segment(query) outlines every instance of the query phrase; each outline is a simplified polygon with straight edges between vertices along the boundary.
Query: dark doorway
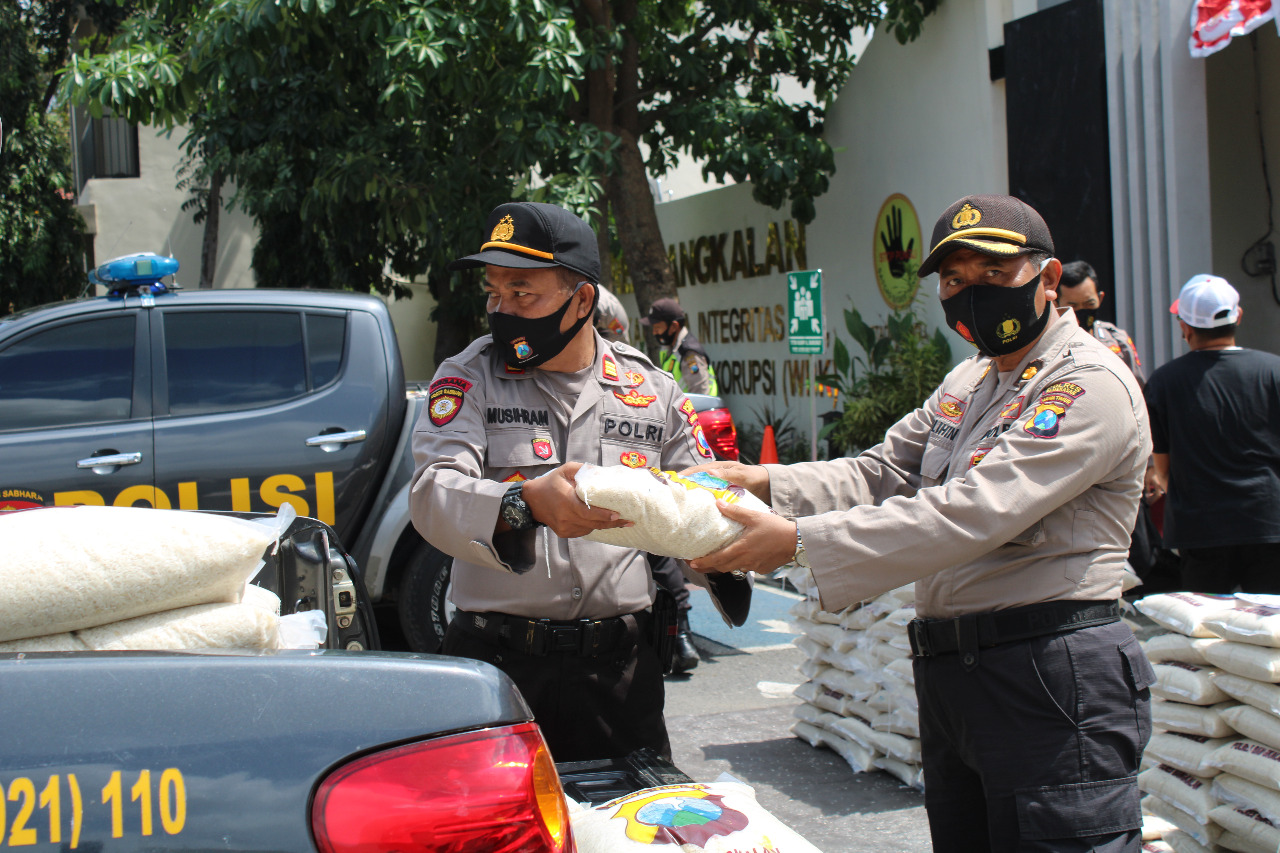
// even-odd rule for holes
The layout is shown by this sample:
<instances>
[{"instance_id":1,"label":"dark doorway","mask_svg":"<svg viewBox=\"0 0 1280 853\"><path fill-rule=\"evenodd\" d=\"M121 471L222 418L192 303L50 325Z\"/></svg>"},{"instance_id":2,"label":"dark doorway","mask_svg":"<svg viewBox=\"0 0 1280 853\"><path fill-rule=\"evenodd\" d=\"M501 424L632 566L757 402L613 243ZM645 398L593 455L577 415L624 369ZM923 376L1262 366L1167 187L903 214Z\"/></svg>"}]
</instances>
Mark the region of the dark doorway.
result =
<instances>
[{"instance_id":1,"label":"dark doorway","mask_svg":"<svg viewBox=\"0 0 1280 853\"><path fill-rule=\"evenodd\" d=\"M1004 66L1010 194L1022 199L1041 213L1052 232L1058 257L1064 262L1083 259L1093 265L1101 280L1098 285L1109 294L1098 316L1115 321L1115 289L1103 11L1103 0L1070 0L1004 25Z\"/></svg>"}]
</instances>

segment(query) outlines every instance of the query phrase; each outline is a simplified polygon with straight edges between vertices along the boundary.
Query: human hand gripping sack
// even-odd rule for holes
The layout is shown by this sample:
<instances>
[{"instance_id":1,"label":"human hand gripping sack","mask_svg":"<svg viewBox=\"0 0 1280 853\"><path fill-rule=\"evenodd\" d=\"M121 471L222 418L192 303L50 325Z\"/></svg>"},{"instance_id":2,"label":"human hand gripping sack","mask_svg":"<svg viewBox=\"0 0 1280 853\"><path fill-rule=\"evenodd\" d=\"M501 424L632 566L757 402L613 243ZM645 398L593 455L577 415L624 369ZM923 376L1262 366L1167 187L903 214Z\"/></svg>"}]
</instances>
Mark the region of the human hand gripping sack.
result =
<instances>
[{"instance_id":1,"label":"human hand gripping sack","mask_svg":"<svg viewBox=\"0 0 1280 853\"><path fill-rule=\"evenodd\" d=\"M791 562L797 547L797 524L777 514L757 512L720 501L715 503L722 515L743 525L743 531L735 541L719 550L688 562L690 568L703 574L742 571L768 573Z\"/></svg>"},{"instance_id":2,"label":"human hand gripping sack","mask_svg":"<svg viewBox=\"0 0 1280 853\"><path fill-rule=\"evenodd\" d=\"M618 513L602 508L589 506L579 499L575 491L575 476L583 463L569 462L543 476L527 481L523 488L523 497L534 519L544 524L561 538L577 538L596 530L627 527L633 526L632 522L622 519Z\"/></svg>"}]
</instances>

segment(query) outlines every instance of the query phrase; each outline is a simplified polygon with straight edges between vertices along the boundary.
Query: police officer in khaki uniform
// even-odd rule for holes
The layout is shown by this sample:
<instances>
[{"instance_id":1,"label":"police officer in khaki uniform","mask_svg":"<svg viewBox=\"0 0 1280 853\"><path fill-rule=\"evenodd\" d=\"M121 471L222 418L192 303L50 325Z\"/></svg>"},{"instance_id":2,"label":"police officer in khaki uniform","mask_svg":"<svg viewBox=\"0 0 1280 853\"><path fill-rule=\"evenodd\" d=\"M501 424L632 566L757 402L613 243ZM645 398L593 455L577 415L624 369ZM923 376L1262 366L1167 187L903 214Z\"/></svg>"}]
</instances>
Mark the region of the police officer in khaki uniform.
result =
<instances>
[{"instance_id":1,"label":"police officer in khaki uniform","mask_svg":"<svg viewBox=\"0 0 1280 853\"><path fill-rule=\"evenodd\" d=\"M628 524L612 512L584 505L573 492L573 475L582 463L678 469L712 457L690 402L642 353L624 344L605 342L591 323L600 271L594 232L580 218L554 205L510 202L491 212L480 252L453 262L451 269L483 267L491 332L439 367L414 435L416 470L410 501L414 526L434 546L454 557L451 599L458 610L447 631L442 652L490 662L511 676L531 707L557 761L620 757L646 745L669 756L661 662L651 637L654 588L643 553L578 538L593 530ZM749 606L750 582L730 576L707 581L695 575L734 624L742 624Z\"/></svg>"},{"instance_id":2,"label":"police officer in khaki uniform","mask_svg":"<svg viewBox=\"0 0 1280 853\"><path fill-rule=\"evenodd\" d=\"M705 350L700 342L689 332L687 314L675 298L662 298L654 301L647 316L639 320L643 325L650 326L654 336L662 347L661 367L672 375L682 389L688 393L715 395L719 393L715 374Z\"/></svg>"},{"instance_id":3,"label":"police officer in khaki uniform","mask_svg":"<svg viewBox=\"0 0 1280 853\"><path fill-rule=\"evenodd\" d=\"M921 275L939 272L941 303L950 327L980 352L956 366L923 405L888 430L884 443L854 458L786 466L713 463L719 472L772 502L779 516L754 516L724 505L721 512L749 526L738 542L691 564L697 571L770 570L791 561L811 567L824 609L837 610L914 580L918 618L910 626L919 708L927 809L935 851L1138 851L1141 835L1137 766L1150 733L1149 691L1153 670L1117 610L1123 567L1151 444L1143 397L1131 373L1076 322L1072 311L1051 306L1060 270L1048 229L1036 211L1011 196L971 196L955 202L937 222Z\"/></svg>"},{"instance_id":4,"label":"police officer in khaki uniform","mask_svg":"<svg viewBox=\"0 0 1280 853\"><path fill-rule=\"evenodd\" d=\"M1112 323L1097 318L1097 313L1104 301L1107 292L1099 289L1096 270L1086 261L1075 261L1064 264L1058 292L1057 306L1073 308L1078 323L1085 331L1089 332L1126 363L1141 387L1145 384L1146 378L1142 364L1131 336L1124 330Z\"/></svg>"}]
</instances>

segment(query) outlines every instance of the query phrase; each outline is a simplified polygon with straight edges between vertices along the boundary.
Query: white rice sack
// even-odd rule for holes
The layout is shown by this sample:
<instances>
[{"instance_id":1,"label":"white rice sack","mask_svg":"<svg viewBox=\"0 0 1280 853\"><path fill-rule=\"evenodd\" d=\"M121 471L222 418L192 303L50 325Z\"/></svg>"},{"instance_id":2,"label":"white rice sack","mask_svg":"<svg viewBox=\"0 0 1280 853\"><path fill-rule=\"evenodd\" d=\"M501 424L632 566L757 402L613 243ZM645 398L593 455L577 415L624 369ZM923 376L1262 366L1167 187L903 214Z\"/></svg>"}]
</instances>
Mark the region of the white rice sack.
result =
<instances>
[{"instance_id":1,"label":"white rice sack","mask_svg":"<svg viewBox=\"0 0 1280 853\"><path fill-rule=\"evenodd\" d=\"M824 646L842 651L847 651L856 645L856 637L835 624L823 624L805 621L798 621L796 625L803 635Z\"/></svg>"},{"instance_id":2,"label":"white rice sack","mask_svg":"<svg viewBox=\"0 0 1280 853\"><path fill-rule=\"evenodd\" d=\"M820 685L815 682L807 682L798 686L794 691L794 695L803 701L833 713L840 714L842 710L843 695Z\"/></svg>"},{"instance_id":3,"label":"white rice sack","mask_svg":"<svg viewBox=\"0 0 1280 853\"><path fill-rule=\"evenodd\" d=\"M1148 841L1161 839L1165 834L1177 830L1175 825L1163 819L1153 815L1143 814L1142 831L1142 841Z\"/></svg>"},{"instance_id":4,"label":"white rice sack","mask_svg":"<svg viewBox=\"0 0 1280 853\"><path fill-rule=\"evenodd\" d=\"M782 853L821 853L816 848L757 802L754 789L740 782L717 781L709 784L695 783L646 788L595 807L570 810L570 822L578 853L642 853L675 853L701 851L720 853L767 848Z\"/></svg>"},{"instance_id":5,"label":"white rice sack","mask_svg":"<svg viewBox=\"0 0 1280 853\"><path fill-rule=\"evenodd\" d=\"M832 750L842 757L854 772L867 772L874 769L874 761L877 756L876 752L842 736L838 732L828 729L822 729L818 735L820 744Z\"/></svg>"},{"instance_id":6,"label":"white rice sack","mask_svg":"<svg viewBox=\"0 0 1280 853\"><path fill-rule=\"evenodd\" d=\"M802 703L793 709L793 716L797 719L814 726L821 727L825 725L825 721L828 716L834 716L812 704L806 703Z\"/></svg>"},{"instance_id":7,"label":"white rice sack","mask_svg":"<svg viewBox=\"0 0 1280 853\"><path fill-rule=\"evenodd\" d=\"M1221 803L1240 807L1247 810L1252 809L1280 826L1280 792L1260 785L1229 773L1221 773L1213 780L1212 791Z\"/></svg>"},{"instance_id":8,"label":"white rice sack","mask_svg":"<svg viewBox=\"0 0 1280 853\"><path fill-rule=\"evenodd\" d=\"M1253 810L1244 810L1228 805L1222 805L1213 809L1210 814L1213 821L1222 827L1225 831L1218 841L1219 846L1245 853L1274 853L1280 849L1280 829L1265 817Z\"/></svg>"},{"instance_id":9,"label":"white rice sack","mask_svg":"<svg viewBox=\"0 0 1280 853\"><path fill-rule=\"evenodd\" d=\"M804 619L811 622L822 624L841 624L842 616L822 609L818 602L813 599L806 598L796 602L789 610L790 615L797 619Z\"/></svg>"},{"instance_id":10,"label":"white rice sack","mask_svg":"<svg viewBox=\"0 0 1280 853\"><path fill-rule=\"evenodd\" d=\"M1202 624L1206 618L1217 613L1234 608L1236 604L1234 597L1227 595L1213 595L1185 592L1170 592L1145 597L1134 602L1138 610L1164 628L1192 637L1203 638L1213 638L1217 636Z\"/></svg>"},{"instance_id":11,"label":"white rice sack","mask_svg":"<svg viewBox=\"0 0 1280 853\"><path fill-rule=\"evenodd\" d=\"M831 722L829 729L869 750L879 754L879 750L874 739L874 732L866 722L855 717L845 717Z\"/></svg>"},{"instance_id":12,"label":"white rice sack","mask_svg":"<svg viewBox=\"0 0 1280 853\"><path fill-rule=\"evenodd\" d=\"M889 611L900 608L915 600L914 583L910 583L886 592L877 597L877 606L887 607Z\"/></svg>"},{"instance_id":13,"label":"white rice sack","mask_svg":"<svg viewBox=\"0 0 1280 853\"><path fill-rule=\"evenodd\" d=\"M856 700L850 697L845 697L841 704L840 717L855 717L868 723L877 715L878 711L865 701Z\"/></svg>"},{"instance_id":14,"label":"white rice sack","mask_svg":"<svg viewBox=\"0 0 1280 853\"><path fill-rule=\"evenodd\" d=\"M887 641L898 635L906 636L907 626L917 616L913 601L892 612L866 631L867 636L879 640Z\"/></svg>"},{"instance_id":15,"label":"white rice sack","mask_svg":"<svg viewBox=\"0 0 1280 853\"><path fill-rule=\"evenodd\" d=\"M279 618L279 649L316 649L328 639L328 627L324 611L316 609L284 615Z\"/></svg>"},{"instance_id":16,"label":"white rice sack","mask_svg":"<svg viewBox=\"0 0 1280 853\"><path fill-rule=\"evenodd\" d=\"M268 650L279 648L279 617L262 608L244 604L207 604L182 608L121 621L77 632L77 637L89 648L95 650L154 650L231 649Z\"/></svg>"},{"instance_id":17,"label":"white rice sack","mask_svg":"<svg viewBox=\"0 0 1280 853\"><path fill-rule=\"evenodd\" d=\"M1250 705L1243 704L1222 710L1222 718L1238 732L1246 737L1268 746L1280 750L1280 719Z\"/></svg>"},{"instance_id":18,"label":"white rice sack","mask_svg":"<svg viewBox=\"0 0 1280 853\"><path fill-rule=\"evenodd\" d=\"M883 665L868 648L855 648L845 652L838 652L833 649L828 649L822 653L823 660L830 665L859 675L868 676L881 670Z\"/></svg>"},{"instance_id":19,"label":"white rice sack","mask_svg":"<svg viewBox=\"0 0 1280 853\"><path fill-rule=\"evenodd\" d=\"M1237 738L1219 748L1205 758L1206 765L1219 767L1226 772L1275 790L1280 790L1280 752L1268 746L1246 738Z\"/></svg>"},{"instance_id":20,"label":"white rice sack","mask_svg":"<svg viewBox=\"0 0 1280 853\"><path fill-rule=\"evenodd\" d=\"M920 741L915 738L910 738L887 731L881 731L871 728L870 735L874 747L883 754L910 764L921 764L921 748Z\"/></svg>"},{"instance_id":21,"label":"white rice sack","mask_svg":"<svg viewBox=\"0 0 1280 853\"><path fill-rule=\"evenodd\" d=\"M910 655L910 651L885 642L879 642L870 648L874 656L883 664L887 665Z\"/></svg>"},{"instance_id":22,"label":"white rice sack","mask_svg":"<svg viewBox=\"0 0 1280 853\"><path fill-rule=\"evenodd\" d=\"M1163 836L1162 840L1176 853L1212 853L1210 848L1189 834L1181 830L1176 830Z\"/></svg>"},{"instance_id":23,"label":"white rice sack","mask_svg":"<svg viewBox=\"0 0 1280 853\"><path fill-rule=\"evenodd\" d=\"M885 731L913 738L920 738L918 715L909 708L897 708L892 711L878 714L871 721L872 727L877 731Z\"/></svg>"},{"instance_id":24,"label":"white rice sack","mask_svg":"<svg viewBox=\"0 0 1280 853\"><path fill-rule=\"evenodd\" d=\"M1234 674L1259 681L1274 683L1280 682L1280 649L1265 647L1256 645L1220 640L1205 644L1202 652L1210 662L1221 669Z\"/></svg>"},{"instance_id":25,"label":"white rice sack","mask_svg":"<svg viewBox=\"0 0 1280 853\"><path fill-rule=\"evenodd\" d=\"M0 643L0 654L7 653L52 652L84 651L88 648L70 631L58 634L5 641Z\"/></svg>"},{"instance_id":26,"label":"white rice sack","mask_svg":"<svg viewBox=\"0 0 1280 853\"><path fill-rule=\"evenodd\" d=\"M1209 811L1218 804L1212 793L1209 781L1180 771L1166 765L1159 765L1138 774L1138 786L1144 792L1151 794L1191 815L1199 823L1207 823L1209 819Z\"/></svg>"},{"instance_id":27,"label":"white rice sack","mask_svg":"<svg viewBox=\"0 0 1280 853\"><path fill-rule=\"evenodd\" d=\"M920 791L924 790L923 768L915 764L904 762L887 755L875 757L874 763L876 767L889 773L897 778L906 785Z\"/></svg>"},{"instance_id":28,"label":"white rice sack","mask_svg":"<svg viewBox=\"0 0 1280 853\"><path fill-rule=\"evenodd\" d=\"M1179 831L1186 834L1204 847L1212 849L1221 833L1221 828L1211 821L1200 821L1192 815L1157 796L1146 796L1142 801L1142 809L1177 826Z\"/></svg>"},{"instance_id":29,"label":"white rice sack","mask_svg":"<svg viewBox=\"0 0 1280 853\"><path fill-rule=\"evenodd\" d=\"M1213 677L1214 683L1222 690L1235 699L1253 706L1273 715L1280 716L1280 685L1262 682L1225 672L1218 672Z\"/></svg>"},{"instance_id":30,"label":"white rice sack","mask_svg":"<svg viewBox=\"0 0 1280 853\"><path fill-rule=\"evenodd\" d=\"M865 630L869 628L887 614L877 609L863 605L850 608L841 619L840 625L849 630Z\"/></svg>"},{"instance_id":31,"label":"white rice sack","mask_svg":"<svg viewBox=\"0 0 1280 853\"><path fill-rule=\"evenodd\" d=\"M587 505L612 510L635 526L592 531L584 537L591 540L688 560L704 556L734 542L744 529L742 525L723 516L716 507L716 499L758 512L773 512L769 506L742 488L705 472L682 476L672 471L584 464L575 475L576 493Z\"/></svg>"},{"instance_id":32,"label":"white rice sack","mask_svg":"<svg viewBox=\"0 0 1280 853\"><path fill-rule=\"evenodd\" d=\"M803 721L798 720L790 725L790 731L798 738L807 742L811 746L816 748L824 745L821 737L823 730L819 727L813 724Z\"/></svg>"},{"instance_id":33,"label":"white rice sack","mask_svg":"<svg viewBox=\"0 0 1280 853\"><path fill-rule=\"evenodd\" d=\"M1206 778L1216 776L1221 772L1220 768L1205 765L1204 762L1208 755L1221 746L1230 742L1231 738L1209 738L1204 736L1170 732L1155 732L1151 737L1143 757L1149 756L1166 765L1194 776Z\"/></svg>"},{"instance_id":34,"label":"white rice sack","mask_svg":"<svg viewBox=\"0 0 1280 853\"><path fill-rule=\"evenodd\" d=\"M1157 699L1151 702L1151 711L1153 724L1157 729L1211 737L1230 737L1236 733L1221 717L1221 710L1234 706L1236 702L1224 702L1217 705L1206 707L1196 706L1183 703Z\"/></svg>"},{"instance_id":35,"label":"white rice sack","mask_svg":"<svg viewBox=\"0 0 1280 853\"><path fill-rule=\"evenodd\" d=\"M1213 640L1198 640L1179 633L1167 633L1154 636L1142 643L1144 651L1151 662L1175 661L1205 666L1208 662L1203 655L1202 645Z\"/></svg>"},{"instance_id":36,"label":"white rice sack","mask_svg":"<svg viewBox=\"0 0 1280 853\"><path fill-rule=\"evenodd\" d=\"M820 659L826 647L805 636L799 636L792 639L791 643L804 653L807 658L815 660Z\"/></svg>"},{"instance_id":37,"label":"white rice sack","mask_svg":"<svg viewBox=\"0 0 1280 853\"><path fill-rule=\"evenodd\" d=\"M860 701L865 699L878 691L878 686L873 682L855 674L829 667L821 672L814 679L816 683L833 691Z\"/></svg>"},{"instance_id":38,"label":"white rice sack","mask_svg":"<svg viewBox=\"0 0 1280 853\"><path fill-rule=\"evenodd\" d=\"M276 615L280 615L281 607L280 599L275 593L256 584L246 584L242 603L262 608Z\"/></svg>"},{"instance_id":39,"label":"white rice sack","mask_svg":"<svg viewBox=\"0 0 1280 853\"><path fill-rule=\"evenodd\" d=\"M0 641L56 634L198 604L240 602L247 581L260 569L267 548L275 542L280 532L273 526L228 516L188 511L125 507L80 506L39 509L0 515L0 584L6 589L0 614ZM277 518L293 521L292 509Z\"/></svg>"},{"instance_id":40,"label":"white rice sack","mask_svg":"<svg viewBox=\"0 0 1280 853\"><path fill-rule=\"evenodd\" d=\"M911 658L901 658L891 662L885 667L885 671L893 674L900 678L903 682L910 685L914 685L914 667Z\"/></svg>"},{"instance_id":41,"label":"white rice sack","mask_svg":"<svg viewBox=\"0 0 1280 853\"><path fill-rule=\"evenodd\" d=\"M1204 625L1220 637L1233 641L1271 647L1280 647L1280 607L1249 603L1243 601L1234 609L1214 614L1204 620Z\"/></svg>"},{"instance_id":42,"label":"white rice sack","mask_svg":"<svg viewBox=\"0 0 1280 853\"><path fill-rule=\"evenodd\" d=\"M1203 706L1216 704L1227 699L1228 695L1212 683L1213 669L1174 661L1152 664L1157 680L1150 688L1152 694L1168 700Z\"/></svg>"}]
</instances>

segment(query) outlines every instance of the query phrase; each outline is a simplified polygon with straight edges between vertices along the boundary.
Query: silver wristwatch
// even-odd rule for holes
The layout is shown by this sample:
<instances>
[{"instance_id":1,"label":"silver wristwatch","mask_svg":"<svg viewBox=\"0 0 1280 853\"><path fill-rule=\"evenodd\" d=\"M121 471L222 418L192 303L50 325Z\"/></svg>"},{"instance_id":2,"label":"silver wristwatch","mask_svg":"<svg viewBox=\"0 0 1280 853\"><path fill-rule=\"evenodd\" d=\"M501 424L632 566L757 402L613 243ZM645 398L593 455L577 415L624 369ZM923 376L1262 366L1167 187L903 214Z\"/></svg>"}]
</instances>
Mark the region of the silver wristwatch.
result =
<instances>
[{"instance_id":1,"label":"silver wristwatch","mask_svg":"<svg viewBox=\"0 0 1280 853\"><path fill-rule=\"evenodd\" d=\"M811 568L808 560L798 524L797 523L796 538L796 549L793 557L792 562L804 568Z\"/></svg>"}]
</instances>

